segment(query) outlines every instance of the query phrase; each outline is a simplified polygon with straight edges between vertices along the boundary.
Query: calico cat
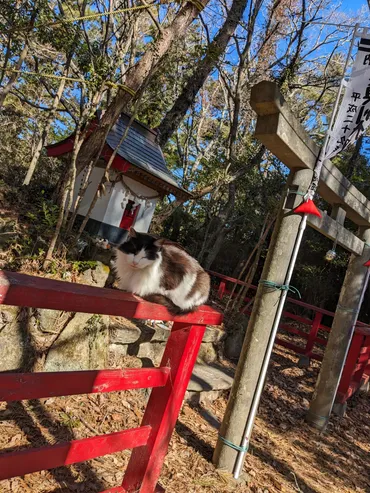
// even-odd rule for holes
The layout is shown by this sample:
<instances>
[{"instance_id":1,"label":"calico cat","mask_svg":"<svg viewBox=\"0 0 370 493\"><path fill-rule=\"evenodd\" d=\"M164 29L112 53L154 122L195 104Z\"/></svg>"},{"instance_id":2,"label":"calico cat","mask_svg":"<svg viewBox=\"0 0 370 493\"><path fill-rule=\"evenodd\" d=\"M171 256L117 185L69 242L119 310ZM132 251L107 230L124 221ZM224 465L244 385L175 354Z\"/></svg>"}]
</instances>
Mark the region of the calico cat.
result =
<instances>
[{"instance_id":1,"label":"calico cat","mask_svg":"<svg viewBox=\"0 0 370 493\"><path fill-rule=\"evenodd\" d=\"M115 267L119 289L134 293L151 302L162 304L173 314L184 314L194 311L208 300L210 288L210 277L203 269L198 262L177 245L163 239L159 239L151 235L137 232L131 227L125 242L120 245L116 251Z\"/></svg>"}]
</instances>

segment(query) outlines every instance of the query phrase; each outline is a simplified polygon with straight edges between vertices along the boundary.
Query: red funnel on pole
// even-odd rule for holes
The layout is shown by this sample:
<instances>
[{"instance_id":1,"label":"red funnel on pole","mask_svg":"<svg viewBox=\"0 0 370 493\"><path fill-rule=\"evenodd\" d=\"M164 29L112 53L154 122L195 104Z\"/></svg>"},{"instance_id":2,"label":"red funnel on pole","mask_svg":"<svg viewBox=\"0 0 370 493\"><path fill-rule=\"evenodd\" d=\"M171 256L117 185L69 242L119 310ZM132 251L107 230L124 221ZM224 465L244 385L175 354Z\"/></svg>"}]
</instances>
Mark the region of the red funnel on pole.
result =
<instances>
[{"instance_id":1,"label":"red funnel on pole","mask_svg":"<svg viewBox=\"0 0 370 493\"><path fill-rule=\"evenodd\" d=\"M322 216L320 212L314 203L310 198L309 200L308 200L304 202L294 209L294 213L308 214L315 215L319 217L323 217Z\"/></svg>"},{"instance_id":2,"label":"red funnel on pole","mask_svg":"<svg viewBox=\"0 0 370 493\"><path fill-rule=\"evenodd\" d=\"M363 265L366 267L370 267L370 260L369 260Z\"/></svg>"}]
</instances>

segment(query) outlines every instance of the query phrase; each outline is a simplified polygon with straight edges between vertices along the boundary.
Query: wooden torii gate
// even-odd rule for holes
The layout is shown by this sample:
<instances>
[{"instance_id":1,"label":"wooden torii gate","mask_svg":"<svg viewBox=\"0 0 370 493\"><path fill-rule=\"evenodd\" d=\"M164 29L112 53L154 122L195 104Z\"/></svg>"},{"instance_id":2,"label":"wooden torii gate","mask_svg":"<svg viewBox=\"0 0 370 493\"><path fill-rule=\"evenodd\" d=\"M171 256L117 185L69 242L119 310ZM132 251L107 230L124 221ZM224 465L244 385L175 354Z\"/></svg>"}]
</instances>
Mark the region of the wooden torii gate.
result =
<instances>
[{"instance_id":1,"label":"wooden torii gate","mask_svg":"<svg viewBox=\"0 0 370 493\"><path fill-rule=\"evenodd\" d=\"M315 392L306 418L309 423L320 429L325 429L331 413L351 335L351 330L356 320L361 303L361 296L367 272L363 264L370 258L370 201L327 159L322 170L318 191L321 197L333 206L331 217L322 211L322 218L309 215L308 224L352 253L343 284ZM311 181L316 160L320 150L291 112L277 85L273 82L263 81L253 87L251 94L251 105L258 115L255 136L279 159L290 169L287 186L287 192L283 197L261 278L283 284L302 217L291 212L303 199L296 192L305 193ZM271 290L260 284L257 291L234 381L213 459L217 467L232 471L238 452L228 444L241 444L246 418L250 410L278 304L280 292ZM359 227L356 235L343 227L346 216Z\"/></svg>"}]
</instances>

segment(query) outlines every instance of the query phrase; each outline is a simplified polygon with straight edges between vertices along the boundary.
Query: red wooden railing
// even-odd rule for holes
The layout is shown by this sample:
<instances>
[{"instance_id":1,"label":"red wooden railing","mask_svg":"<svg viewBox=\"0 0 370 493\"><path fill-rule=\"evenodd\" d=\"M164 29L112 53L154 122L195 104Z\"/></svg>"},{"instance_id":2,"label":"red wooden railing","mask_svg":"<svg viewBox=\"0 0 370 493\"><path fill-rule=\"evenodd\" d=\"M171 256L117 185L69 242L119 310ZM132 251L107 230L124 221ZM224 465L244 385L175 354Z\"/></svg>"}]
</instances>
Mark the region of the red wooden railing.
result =
<instances>
[{"instance_id":1,"label":"red wooden railing","mask_svg":"<svg viewBox=\"0 0 370 493\"><path fill-rule=\"evenodd\" d=\"M140 388L153 388L140 428L33 449L0 454L0 480L87 460L126 449L134 448L122 484L105 492L110 493L139 492L150 493L163 490L157 483L168 446L207 324L218 325L222 320L222 314L204 305L197 312L174 318L164 307L146 302L133 295L114 290L93 287L8 272L0 271L0 304L120 316L141 319L173 320L174 322L159 368L43 373L26 374L22 373L8 373L0 375L0 401L9 401L86 393L109 392Z\"/></svg>"},{"instance_id":2,"label":"red wooden railing","mask_svg":"<svg viewBox=\"0 0 370 493\"><path fill-rule=\"evenodd\" d=\"M324 316L334 318L334 313L329 311L287 296L287 303L311 311L313 315L312 318L295 314L286 310L282 313L284 318L278 327L288 333L306 340L306 344L302 346L293 341L286 341L280 337L276 337L276 344L286 347L301 355L301 363L308 367L310 359L322 361L323 355L315 351L318 345L322 349L327 345L327 338L320 335L319 330L330 333L331 327L321 324ZM344 402L363 384L370 380L370 328L358 320L354 335L343 372L336 399L339 402ZM230 295L231 291L227 287L227 283L234 285L246 286L245 282L209 270L210 275L216 280L215 285L220 300L226 295ZM287 319L293 320L309 327L309 332L297 328L286 322ZM241 312L251 314L252 306L246 307L242 305ZM254 293L258 288L252 284L249 289ZM248 303L252 298L247 296L244 301Z\"/></svg>"},{"instance_id":3,"label":"red wooden railing","mask_svg":"<svg viewBox=\"0 0 370 493\"><path fill-rule=\"evenodd\" d=\"M346 401L363 385L369 383L370 379L370 328L366 327L361 327L356 329L351 344L347 357L346 362L338 389L336 398L336 402L344 403Z\"/></svg>"}]
</instances>

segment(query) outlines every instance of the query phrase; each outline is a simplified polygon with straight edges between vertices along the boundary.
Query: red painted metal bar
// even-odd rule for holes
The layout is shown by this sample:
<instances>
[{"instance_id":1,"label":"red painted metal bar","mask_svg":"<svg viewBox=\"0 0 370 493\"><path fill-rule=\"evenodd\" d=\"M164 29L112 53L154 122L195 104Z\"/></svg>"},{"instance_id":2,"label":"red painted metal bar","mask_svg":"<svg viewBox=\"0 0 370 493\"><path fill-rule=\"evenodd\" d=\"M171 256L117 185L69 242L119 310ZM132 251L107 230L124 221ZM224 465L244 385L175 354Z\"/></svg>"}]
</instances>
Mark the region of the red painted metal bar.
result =
<instances>
[{"instance_id":1,"label":"red painted metal bar","mask_svg":"<svg viewBox=\"0 0 370 493\"><path fill-rule=\"evenodd\" d=\"M26 450L8 453L0 454L0 480L8 479L17 476L22 476L26 474L46 469L51 469L57 467L87 460L113 453L126 449L144 446L148 441L151 430L151 426L142 426L142 427L100 436L78 440L31 450Z\"/></svg>"},{"instance_id":2,"label":"red painted metal bar","mask_svg":"<svg viewBox=\"0 0 370 493\"><path fill-rule=\"evenodd\" d=\"M132 453L123 481L123 486L128 492L149 493L154 491L168 446L195 362L204 333L206 327L197 325L188 326L176 322L171 332L162 360L161 366L170 366L172 371L165 387L153 389L143 418L142 425L150 424L152 431L146 446L137 448Z\"/></svg>"},{"instance_id":3,"label":"red painted metal bar","mask_svg":"<svg viewBox=\"0 0 370 493\"><path fill-rule=\"evenodd\" d=\"M118 391L130 389L162 387L166 384L170 372L169 368L146 368L142 369L110 370L83 371L63 372L54 372L27 374L21 373L9 373L0 375L0 401L13 401L27 399L33 399L58 396Z\"/></svg>"},{"instance_id":4,"label":"red painted metal bar","mask_svg":"<svg viewBox=\"0 0 370 493\"><path fill-rule=\"evenodd\" d=\"M0 304L38 308L44 308L76 312L113 315L141 319L150 319L168 321L174 321L201 324L220 325L223 316L215 310L208 306L202 306L195 312L180 316L172 316L165 307L144 301L140 298L131 294L116 290L100 288L54 280L6 271L0 271Z\"/></svg>"}]
</instances>

